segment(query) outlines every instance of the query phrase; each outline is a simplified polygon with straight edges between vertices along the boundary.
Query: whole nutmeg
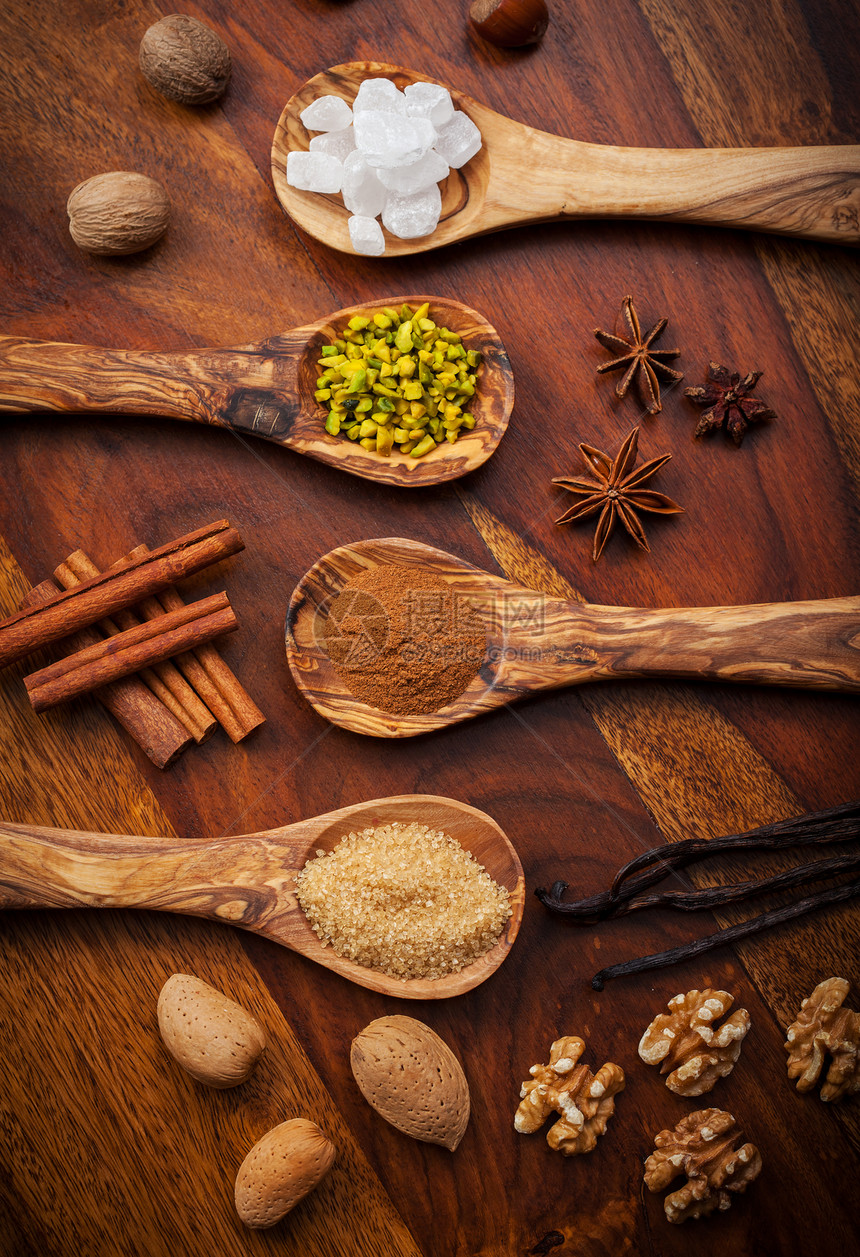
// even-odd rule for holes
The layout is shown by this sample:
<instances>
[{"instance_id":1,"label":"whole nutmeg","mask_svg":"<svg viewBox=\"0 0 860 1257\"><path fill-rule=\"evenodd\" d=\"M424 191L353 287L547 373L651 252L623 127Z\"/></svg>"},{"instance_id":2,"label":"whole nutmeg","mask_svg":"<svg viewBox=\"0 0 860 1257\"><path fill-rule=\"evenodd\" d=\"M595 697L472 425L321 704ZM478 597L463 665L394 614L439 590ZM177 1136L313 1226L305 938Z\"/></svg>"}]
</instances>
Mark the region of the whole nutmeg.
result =
<instances>
[{"instance_id":1,"label":"whole nutmeg","mask_svg":"<svg viewBox=\"0 0 860 1257\"><path fill-rule=\"evenodd\" d=\"M147 29L140 44L139 66L146 79L165 97L183 104L205 104L218 98L224 91L230 78L232 67L230 53L226 45L216 33L193 17L175 14L159 20Z\"/></svg>"},{"instance_id":2,"label":"whole nutmeg","mask_svg":"<svg viewBox=\"0 0 860 1257\"><path fill-rule=\"evenodd\" d=\"M519 47L539 42L546 29L550 18L545 0L473 0L469 14L470 24L477 34L489 42L504 47Z\"/></svg>"},{"instance_id":3,"label":"whole nutmeg","mask_svg":"<svg viewBox=\"0 0 860 1257\"><path fill-rule=\"evenodd\" d=\"M251 1229L263 1229L273 1226L315 1188L331 1167L336 1155L334 1146L321 1129L311 1121L297 1117L268 1131L248 1153L237 1174L234 1196L236 1208L242 1222Z\"/></svg>"},{"instance_id":4,"label":"whole nutmeg","mask_svg":"<svg viewBox=\"0 0 860 1257\"><path fill-rule=\"evenodd\" d=\"M157 1013L159 1028L165 1047L182 1068L198 1081L217 1089L226 1089L240 1084L249 1077L265 1047L265 1035L257 1020L238 1004L208 984L192 975L174 974L165 983L159 995Z\"/></svg>"},{"instance_id":5,"label":"whole nutmeg","mask_svg":"<svg viewBox=\"0 0 860 1257\"><path fill-rule=\"evenodd\" d=\"M138 252L154 244L166 231L170 217L170 205L165 189L155 180L139 173L114 171L95 176L77 185L67 201L70 234L79 248L96 255L123 255Z\"/></svg>"}]
</instances>

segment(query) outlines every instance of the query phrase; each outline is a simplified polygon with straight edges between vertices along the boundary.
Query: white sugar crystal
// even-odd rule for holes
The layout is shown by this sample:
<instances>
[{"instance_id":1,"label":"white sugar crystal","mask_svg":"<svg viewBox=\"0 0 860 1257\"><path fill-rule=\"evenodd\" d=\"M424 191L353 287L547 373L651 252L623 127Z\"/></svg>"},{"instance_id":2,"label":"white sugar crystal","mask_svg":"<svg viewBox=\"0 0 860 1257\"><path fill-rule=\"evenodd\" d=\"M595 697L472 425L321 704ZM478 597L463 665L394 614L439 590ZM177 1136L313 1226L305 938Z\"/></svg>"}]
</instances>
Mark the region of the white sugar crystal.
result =
<instances>
[{"instance_id":1,"label":"white sugar crystal","mask_svg":"<svg viewBox=\"0 0 860 1257\"><path fill-rule=\"evenodd\" d=\"M371 170L366 161L364 154L356 148L344 160L343 191L355 192Z\"/></svg>"},{"instance_id":2,"label":"white sugar crystal","mask_svg":"<svg viewBox=\"0 0 860 1257\"><path fill-rule=\"evenodd\" d=\"M440 182L448 176L449 167L460 168L481 148L480 131L464 113L455 111L449 90L433 83L413 83L402 93L390 79L366 79L360 86L351 109L341 98L330 94L314 101L299 115L307 129L321 133L310 139L310 152L292 152L287 157L287 182L295 188L330 195L341 191L345 207L349 212L349 235L356 253L377 257L385 252L383 231L376 219L381 213L384 226L400 239L420 238L434 232L441 214Z\"/></svg>"},{"instance_id":3,"label":"white sugar crystal","mask_svg":"<svg viewBox=\"0 0 860 1257\"><path fill-rule=\"evenodd\" d=\"M429 83L420 82L406 86L404 90L407 116L428 118L435 127L441 127L452 119L454 108L450 93L445 87Z\"/></svg>"},{"instance_id":4,"label":"white sugar crystal","mask_svg":"<svg viewBox=\"0 0 860 1257\"><path fill-rule=\"evenodd\" d=\"M385 246L383 232L375 217L353 216L348 219L348 228L352 245L357 253L370 256L379 256L383 254Z\"/></svg>"},{"instance_id":5,"label":"white sugar crystal","mask_svg":"<svg viewBox=\"0 0 860 1257\"><path fill-rule=\"evenodd\" d=\"M412 239L429 235L436 228L441 212L441 195L437 184L411 196L401 196L394 193L389 194L382 216L383 224L391 234L401 239Z\"/></svg>"},{"instance_id":6,"label":"white sugar crystal","mask_svg":"<svg viewBox=\"0 0 860 1257\"><path fill-rule=\"evenodd\" d=\"M287 158L287 182L295 188L321 193L338 193L342 187L343 170L342 162L330 154L315 152L291 152Z\"/></svg>"},{"instance_id":7,"label":"white sugar crystal","mask_svg":"<svg viewBox=\"0 0 860 1257\"><path fill-rule=\"evenodd\" d=\"M347 103L339 97L331 95L326 95L316 99L300 113L300 118L304 126L311 131L325 132L341 130L349 126L352 121L352 111Z\"/></svg>"},{"instance_id":8,"label":"white sugar crystal","mask_svg":"<svg viewBox=\"0 0 860 1257\"><path fill-rule=\"evenodd\" d=\"M369 111L391 112L403 115L407 112L405 95L398 90L393 82L385 78L365 79L360 86L353 104L353 113L359 113Z\"/></svg>"},{"instance_id":9,"label":"white sugar crystal","mask_svg":"<svg viewBox=\"0 0 860 1257\"><path fill-rule=\"evenodd\" d=\"M416 162L430 149L436 138L435 130L427 119L410 119L394 114L369 109L355 116L354 127L358 149L362 152L370 166L391 168Z\"/></svg>"},{"instance_id":10,"label":"white sugar crystal","mask_svg":"<svg viewBox=\"0 0 860 1257\"><path fill-rule=\"evenodd\" d=\"M420 191L444 179L449 173L449 166L438 154L431 150L412 165L389 169L381 168L378 173L379 180L384 187L402 195L410 195Z\"/></svg>"},{"instance_id":11,"label":"white sugar crystal","mask_svg":"<svg viewBox=\"0 0 860 1257\"><path fill-rule=\"evenodd\" d=\"M311 152L324 152L344 161L349 154L355 150L355 134L351 125L341 130L333 131L314 136L310 141L309 147Z\"/></svg>"},{"instance_id":12,"label":"white sugar crystal","mask_svg":"<svg viewBox=\"0 0 860 1257\"><path fill-rule=\"evenodd\" d=\"M453 168L460 168L481 149L481 134L477 127L466 114L457 110L450 122L439 128L434 146L436 152Z\"/></svg>"},{"instance_id":13,"label":"white sugar crystal","mask_svg":"<svg viewBox=\"0 0 860 1257\"><path fill-rule=\"evenodd\" d=\"M342 191L345 205L351 212L360 216L376 217L383 209L387 192L378 179L377 171L368 165L364 156L359 150L355 150L345 158Z\"/></svg>"}]
</instances>

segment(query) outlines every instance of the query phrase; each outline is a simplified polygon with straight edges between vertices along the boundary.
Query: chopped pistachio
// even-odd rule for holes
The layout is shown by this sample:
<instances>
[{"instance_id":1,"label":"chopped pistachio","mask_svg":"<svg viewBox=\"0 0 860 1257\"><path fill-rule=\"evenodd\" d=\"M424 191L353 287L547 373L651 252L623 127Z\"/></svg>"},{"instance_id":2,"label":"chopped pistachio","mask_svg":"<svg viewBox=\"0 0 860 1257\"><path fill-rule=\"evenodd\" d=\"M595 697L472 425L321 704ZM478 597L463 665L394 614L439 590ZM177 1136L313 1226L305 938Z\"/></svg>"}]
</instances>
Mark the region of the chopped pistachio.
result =
<instances>
[{"instance_id":1,"label":"chopped pistachio","mask_svg":"<svg viewBox=\"0 0 860 1257\"><path fill-rule=\"evenodd\" d=\"M321 346L315 399L329 411L325 423L326 432L359 441L366 448L387 456L395 446L417 458L422 457L443 440L453 443L462 431L475 427L475 417L462 409L476 393L476 374L482 359L480 351L466 349L459 334L437 324L431 316L429 301L414 310L404 302L399 311L390 306L355 314L334 344Z\"/></svg>"},{"instance_id":2,"label":"chopped pistachio","mask_svg":"<svg viewBox=\"0 0 860 1257\"><path fill-rule=\"evenodd\" d=\"M432 436L427 435L411 449L410 453L412 458L420 458L435 448L436 444Z\"/></svg>"}]
</instances>

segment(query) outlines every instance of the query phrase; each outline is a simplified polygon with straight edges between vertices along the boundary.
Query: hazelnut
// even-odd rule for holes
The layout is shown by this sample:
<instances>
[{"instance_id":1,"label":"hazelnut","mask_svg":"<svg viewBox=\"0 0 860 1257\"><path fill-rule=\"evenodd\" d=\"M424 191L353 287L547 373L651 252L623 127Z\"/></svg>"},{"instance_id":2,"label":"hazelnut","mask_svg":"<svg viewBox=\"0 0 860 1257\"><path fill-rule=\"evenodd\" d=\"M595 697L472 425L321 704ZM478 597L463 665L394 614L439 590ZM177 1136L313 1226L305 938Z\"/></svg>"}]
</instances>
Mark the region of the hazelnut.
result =
<instances>
[{"instance_id":1,"label":"hazelnut","mask_svg":"<svg viewBox=\"0 0 860 1257\"><path fill-rule=\"evenodd\" d=\"M161 19L147 29L140 44L139 63L143 75L163 96L183 104L203 104L213 101L223 93L231 76L231 59L229 49L216 33L193 17L175 14Z\"/></svg>"},{"instance_id":2,"label":"hazelnut","mask_svg":"<svg viewBox=\"0 0 860 1257\"><path fill-rule=\"evenodd\" d=\"M115 171L95 176L77 185L67 201L70 234L78 247L90 253L101 255L123 255L138 252L154 244L166 231L170 216L170 204L164 188L155 180L139 173Z\"/></svg>"},{"instance_id":3,"label":"hazelnut","mask_svg":"<svg viewBox=\"0 0 860 1257\"><path fill-rule=\"evenodd\" d=\"M470 24L477 34L489 42L504 47L518 47L536 43L541 39L548 25L549 15L546 0L474 0L469 11Z\"/></svg>"}]
</instances>

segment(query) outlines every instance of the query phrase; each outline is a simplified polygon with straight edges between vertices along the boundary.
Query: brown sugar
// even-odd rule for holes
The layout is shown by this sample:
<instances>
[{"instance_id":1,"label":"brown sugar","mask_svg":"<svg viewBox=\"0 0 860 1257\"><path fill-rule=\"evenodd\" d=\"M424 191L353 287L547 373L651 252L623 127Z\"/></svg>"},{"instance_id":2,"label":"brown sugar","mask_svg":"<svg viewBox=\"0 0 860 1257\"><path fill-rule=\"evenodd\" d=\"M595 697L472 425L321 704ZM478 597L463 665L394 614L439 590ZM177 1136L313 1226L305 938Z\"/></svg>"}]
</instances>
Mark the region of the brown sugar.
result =
<instances>
[{"instance_id":1,"label":"brown sugar","mask_svg":"<svg viewBox=\"0 0 860 1257\"><path fill-rule=\"evenodd\" d=\"M398 978L438 978L467 966L496 945L511 914L510 895L453 837L414 822L395 822L344 836L332 852L318 852L296 878L298 900L318 937L338 955Z\"/></svg>"},{"instance_id":2,"label":"brown sugar","mask_svg":"<svg viewBox=\"0 0 860 1257\"><path fill-rule=\"evenodd\" d=\"M395 714L423 714L438 711L460 696L480 670L487 644L484 622L465 597L436 574L419 568L382 565L367 570L352 578L331 603L324 629L326 650L338 674L355 697L383 711Z\"/></svg>"}]
</instances>

